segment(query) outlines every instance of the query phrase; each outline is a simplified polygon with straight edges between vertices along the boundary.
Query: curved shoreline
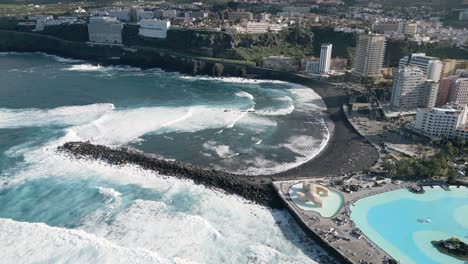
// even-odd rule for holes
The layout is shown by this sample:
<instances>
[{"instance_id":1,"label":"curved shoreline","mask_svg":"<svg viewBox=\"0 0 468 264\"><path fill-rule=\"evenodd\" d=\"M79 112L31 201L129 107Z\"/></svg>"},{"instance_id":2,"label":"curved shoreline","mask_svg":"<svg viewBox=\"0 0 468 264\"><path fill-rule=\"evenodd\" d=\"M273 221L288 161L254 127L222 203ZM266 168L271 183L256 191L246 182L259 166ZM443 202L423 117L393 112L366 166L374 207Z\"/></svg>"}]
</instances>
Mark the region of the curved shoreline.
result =
<instances>
[{"instance_id":1,"label":"curved shoreline","mask_svg":"<svg viewBox=\"0 0 468 264\"><path fill-rule=\"evenodd\" d=\"M70 58L83 60L92 63L111 66L124 65L139 67L143 69L154 68L160 68L166 71L178 72L190 75L213 75L212 68L216 63L224 65L223 77L236 77L269 80L279 80L308 87L312 89L323 99L327 108L325 112L328 128L333 127L327 143L323 150L310 160L292 169L264 177L252 177L254 182L261 183L266 180L281 180L311 177L336 176L346 173L361 171L375 164L378 159L378 152L367 140L357 133L347 119L342 109L342 105L347 102L347 97L343 90L323 81L314 80L295 73L255 67L215 59L211 60L183 55L172 52L146 47L136 47L132 48L97 45L68 41L48 36L30 33L0 30L0 52L38 52ZM242 67L246 71L239 71Z\"/></svg>"}]
</instances>

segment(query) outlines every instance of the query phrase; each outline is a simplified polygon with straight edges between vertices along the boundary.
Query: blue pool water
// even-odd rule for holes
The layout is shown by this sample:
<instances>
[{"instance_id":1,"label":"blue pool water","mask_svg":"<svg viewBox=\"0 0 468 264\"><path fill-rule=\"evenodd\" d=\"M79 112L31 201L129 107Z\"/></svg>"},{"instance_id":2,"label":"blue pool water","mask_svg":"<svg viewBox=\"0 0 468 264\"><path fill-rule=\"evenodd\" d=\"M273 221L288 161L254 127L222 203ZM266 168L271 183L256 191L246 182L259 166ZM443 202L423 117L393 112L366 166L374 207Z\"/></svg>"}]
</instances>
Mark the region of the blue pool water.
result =
<instances>
[{"instance_id":1,"label":"blue pool water","mask_svg":"<svg viewBox=\"0 0 468 264\"><path fill-rule=\"evenodd\" d=\"M315 211L319 213L323 217L331 217L336 214L343 204L343 196L337 192L333 191L330 191L329 195L325 196L321 195L321 199L325 202L322 207L316 206L313 202L309 201L303 201L299 200L297 196L297 192L303 192L302 183L294 185L290 188L289 193L290 197L297 206L303 210L308 211Z\"/></svg>"},{"instance_id":2,"label":"blue pool water","mask_svg":"<svg viewBox=\"0 0 468 264\"><path fill-rule=\"evenodd\" d=\"M451 191L446 191L439 187L434 188L425 188L426 192L422 194L414 194L405 189L388 192L360 200L351 207L351 218L357 226L373 241L388 253L402 263L420 263L429 264L442 263L447 264L464 262L441 253L431 245L431 241L456 237L468 243L468 188L459 188L451 187ZM420 223L417 219L429 219Z\"/></svg>"}]
</instances>

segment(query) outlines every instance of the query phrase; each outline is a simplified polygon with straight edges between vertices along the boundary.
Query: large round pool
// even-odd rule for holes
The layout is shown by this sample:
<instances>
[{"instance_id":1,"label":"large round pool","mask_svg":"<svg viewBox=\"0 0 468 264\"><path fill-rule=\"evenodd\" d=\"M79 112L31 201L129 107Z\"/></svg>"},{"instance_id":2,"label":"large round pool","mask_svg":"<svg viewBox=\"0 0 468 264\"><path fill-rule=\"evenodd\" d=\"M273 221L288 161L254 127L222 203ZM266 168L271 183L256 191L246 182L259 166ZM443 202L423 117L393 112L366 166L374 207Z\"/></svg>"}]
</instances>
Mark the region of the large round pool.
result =
<instances>
[{"instance_id":1,"label":"large round pool","mask_svg":"<svg viewBox=\"0 0 468 264\"><path fill-rule=\"evenodd\" d=\"M441 263L448 264L452 263L461 264L465 262L441 253L431 244L431 240L438 240L456 237L468 244L468 187L450 187L450 192L438 187L425 187L425 194L414 194L405 189L388 192L372 196L358 201L351 208L351 219L364 233L368 237L393 257L403 263L417 263L432 264Z\"/></svg>"}]
</instances>

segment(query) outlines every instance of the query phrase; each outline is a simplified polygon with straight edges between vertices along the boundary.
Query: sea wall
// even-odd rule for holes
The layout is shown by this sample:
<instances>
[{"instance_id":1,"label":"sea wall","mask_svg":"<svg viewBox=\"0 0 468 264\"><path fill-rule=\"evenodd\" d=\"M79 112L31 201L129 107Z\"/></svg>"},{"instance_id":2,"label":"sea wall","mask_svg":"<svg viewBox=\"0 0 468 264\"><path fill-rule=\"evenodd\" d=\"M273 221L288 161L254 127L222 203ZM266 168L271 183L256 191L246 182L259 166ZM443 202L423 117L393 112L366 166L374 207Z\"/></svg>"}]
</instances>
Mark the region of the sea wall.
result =
<instances>
[{"instance_id":1,"label":"sea wall","mask_svg":"<svg viewBox=\"0 0 468 264\"><path fill-rule=\"evenodd\" d=\"M199 167L184 163L175 161L169 161L151 156L138 151L126 148L115 149L99 145L95 145L84 142L69 142L58 148L58 150L72 155L77 158L88 158L103 161L112 165L118 165L131 164L139 166L144 169L158 172L160 174L185 179L193 180L195 184L201 184L209 188L215 188L225 191L226 193L238 195L250 201L266 206L274 208L283 208L283 204L277 194L272 185L270 180L266 179L262 182L258 183L248 176L228 173L223 171L212 169L203 169Z\"/></svg>"}]
</instances>

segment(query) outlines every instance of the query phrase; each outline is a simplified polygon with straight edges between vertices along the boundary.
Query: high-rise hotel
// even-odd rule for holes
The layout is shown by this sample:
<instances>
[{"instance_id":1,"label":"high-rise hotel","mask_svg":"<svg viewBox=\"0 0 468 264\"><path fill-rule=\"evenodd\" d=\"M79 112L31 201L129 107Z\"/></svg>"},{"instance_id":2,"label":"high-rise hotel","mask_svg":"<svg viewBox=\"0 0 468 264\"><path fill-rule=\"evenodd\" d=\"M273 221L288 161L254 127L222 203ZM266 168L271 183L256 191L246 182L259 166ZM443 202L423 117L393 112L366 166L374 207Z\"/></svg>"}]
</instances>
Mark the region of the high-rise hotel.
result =
<instances>
[{"instance_id":1,"label":"high-rise hotel","mask_svg":"<svg viewBox=\"0 0 468 264\"><path fill-rule=\"evenodd\" d=\"M357 76L364 77L377 77L381 76L381 68L383 64L385 52L386 45L386 41L385 36L376 34L362 34L358 37L353 70L353 74Z\"/></svg>"},{"instance_id":2,"label":"high-rise hotel","mask_svg":"<svg viewBox=\"0 0 468 264\"><path fill-rule=\"evenodd\" d=\"M327 43L321 45L321 49L319 65L319 70L320 74L326 74L330 73L331 63L332 48L332 44L327 44Z\"/></svg>"}]
</instances>

